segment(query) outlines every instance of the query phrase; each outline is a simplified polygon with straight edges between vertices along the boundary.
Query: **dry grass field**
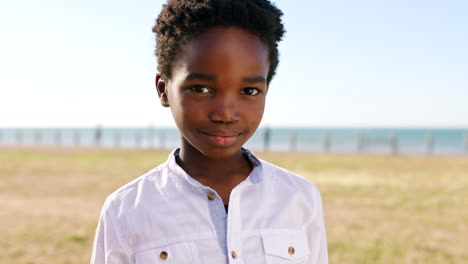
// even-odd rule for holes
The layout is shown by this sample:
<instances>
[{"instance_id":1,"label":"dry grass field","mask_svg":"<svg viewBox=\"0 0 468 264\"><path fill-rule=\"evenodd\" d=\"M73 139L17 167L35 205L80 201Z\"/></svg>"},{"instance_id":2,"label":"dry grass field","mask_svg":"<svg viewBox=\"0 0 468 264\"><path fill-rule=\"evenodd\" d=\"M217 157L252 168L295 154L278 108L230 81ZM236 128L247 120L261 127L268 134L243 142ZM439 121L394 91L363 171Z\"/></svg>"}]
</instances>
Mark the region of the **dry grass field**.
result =
<instances>
[{"instance_id":1,"label":"dry grass field","mask_svg":"<svg viewBox=\"0 0 468 264\"><path fill-rule=\"evenodd\" d=\"M376 156L267 153L260 157L300 174L316 183L323 195L328 238L330 263L339 264L393 263L400 264L429 263L433 264L468 263L468 157ZM25 149L1 148L0 153L0 263L29 264L55 263L68 264L88 263L100 208L106 196L119 187L164 161L167 157L168 151L142 150L50 149Z\"/></svg>"}]
</instances>

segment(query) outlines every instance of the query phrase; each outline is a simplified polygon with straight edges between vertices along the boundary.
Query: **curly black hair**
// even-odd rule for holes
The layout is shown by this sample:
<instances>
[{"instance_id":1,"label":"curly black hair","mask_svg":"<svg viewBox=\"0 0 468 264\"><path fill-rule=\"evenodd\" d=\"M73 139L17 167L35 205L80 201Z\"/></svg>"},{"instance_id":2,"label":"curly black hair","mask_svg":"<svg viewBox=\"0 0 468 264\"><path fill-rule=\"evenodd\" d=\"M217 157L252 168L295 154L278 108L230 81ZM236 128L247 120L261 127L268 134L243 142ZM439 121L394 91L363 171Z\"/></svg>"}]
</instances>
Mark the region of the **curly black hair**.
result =
<instances>
[{"instance_id":1,"label":"curly black hair","mask_svg":"<svg viewBox=\"0 0 468 264\"><path fill-rule=\"evenodd\" d=\"M178 57L181 51L182 46L193 40L194 37L214 27L219 26L225 27L234 26L241 28L259 37L269 50L270 69L267 78L267 83L269 83L275 74L279 61L278 43L282 38L285 32L284 26L281 20L283 13L272 3L268 0L168 0L167 4L164 4L161 12L156 20L156 23L152 30L156 35L156 48L155 53L158 63L158 70L163 77L168 78L172 78L172 67L174 62Z\"/></svg>"}]
</instances>

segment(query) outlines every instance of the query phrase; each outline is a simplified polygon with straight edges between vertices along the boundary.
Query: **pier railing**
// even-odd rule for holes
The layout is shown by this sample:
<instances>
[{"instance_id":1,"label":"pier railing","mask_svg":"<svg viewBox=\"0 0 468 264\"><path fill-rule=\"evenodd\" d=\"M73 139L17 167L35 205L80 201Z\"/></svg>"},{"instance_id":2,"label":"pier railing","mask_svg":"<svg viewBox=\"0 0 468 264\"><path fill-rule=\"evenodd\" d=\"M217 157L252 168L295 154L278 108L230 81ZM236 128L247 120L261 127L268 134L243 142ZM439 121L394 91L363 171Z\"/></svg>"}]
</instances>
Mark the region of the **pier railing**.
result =
<instances>
[{"instance_id":1,"label":"pier railing","mask_svg":"<svg viewBox=\"0 0 468 264\"><path fill-rule=\"evenodd\" d=\"M68 147L123 148L144 148L167 149L177 147L179 138L178 132L168 129L129 129L105 129L98 128L94 129L18 129L0 130L0 147L11 146L46 147ZM418 141L422 142L410 152L405 142L403 145L399 137L395 132L384 136L371 136L360 133L356 133L352 139L345 139L333 137L332 133L324 132L318 136L307 138L300 134L292 132L288 133L287 138L282 137L280 145L272 137L271 132L255 135L253 142L249 147L255 150L264 151L313 152L336 153L378 153L398 155L414 152L429 155L438 154L436 147L438 143L433 133L428 132ZM455 154L463 154L468 155L468 132L465 132L460 141L458 150Z\"/></svg>"}]
</instances>

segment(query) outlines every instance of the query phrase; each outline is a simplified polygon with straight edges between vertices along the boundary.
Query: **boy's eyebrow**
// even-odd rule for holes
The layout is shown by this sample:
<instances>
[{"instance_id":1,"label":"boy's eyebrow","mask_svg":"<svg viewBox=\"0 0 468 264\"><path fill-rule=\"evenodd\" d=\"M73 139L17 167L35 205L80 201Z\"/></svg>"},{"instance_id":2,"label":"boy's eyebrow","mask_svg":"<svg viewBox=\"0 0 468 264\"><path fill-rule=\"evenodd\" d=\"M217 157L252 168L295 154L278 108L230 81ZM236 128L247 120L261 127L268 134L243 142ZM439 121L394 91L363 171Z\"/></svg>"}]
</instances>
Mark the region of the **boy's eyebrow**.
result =
<instances>
[{"instance_id":1,"label":"boy's eyebrow","mask_svg":"<svg viewBox=\"0 0 468 264\"><path fill-rule=\"evenodd\" d=\"M195 80L211 81L215 81L216 77L214 75L201 73L195 72L191 72L185 79L185 81ZM251 77L244 77L243 80L244 82L253 83L266 83L266 78L262 76L255 76Z\"/></svg>"},{"instance_id":2,"label":"boy's eyebrow","mask_svg":"<svg viewBox=\"0 0 468 264\"><path fill-rule=\"evenodd\" d=\"M214 75L206 74L202 73L192 72L185 78L185 81L194 80L194 79L206 81L214 81L216 79Z\"/></svg>"},{"instance_id":3,"label":"boy's eyebrow","mask_svg":"<svg viewBox=\"0 0 468 264\"><path fill-rule=\"evenodd\" d=\"M252 77L245 77L244 76L243 81L250 83L266 83L266 78L262 76L256 76Z\"/></svg>"}]
</instances>

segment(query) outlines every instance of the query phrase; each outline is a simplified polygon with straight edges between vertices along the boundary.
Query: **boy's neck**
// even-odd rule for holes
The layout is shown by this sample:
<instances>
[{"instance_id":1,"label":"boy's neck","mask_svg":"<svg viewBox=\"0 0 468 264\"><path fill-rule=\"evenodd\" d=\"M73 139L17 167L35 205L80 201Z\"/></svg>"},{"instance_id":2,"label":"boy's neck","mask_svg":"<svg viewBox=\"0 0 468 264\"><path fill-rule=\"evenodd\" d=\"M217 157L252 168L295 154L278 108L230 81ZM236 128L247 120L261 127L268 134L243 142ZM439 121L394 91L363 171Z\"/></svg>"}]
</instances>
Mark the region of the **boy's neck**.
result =
<instances>
[{"instance_id":1,"label":"boy's neck","mask_svg":"<svg viewBox=\"0 0 468 264\"><path fill-rule=\"evenodd\" d=\"M192 146L187 146L183 144L179 152L177 163L193 178L200 182L200 183L213 189L220 195L223 200L224 204L228 204L230 192L236 186L246 178L247 178L252 170L252 167L250 163L242 153L240 149L231 157L220 159L215 159L207 157Z\"/></svg>"}]
</instances>

